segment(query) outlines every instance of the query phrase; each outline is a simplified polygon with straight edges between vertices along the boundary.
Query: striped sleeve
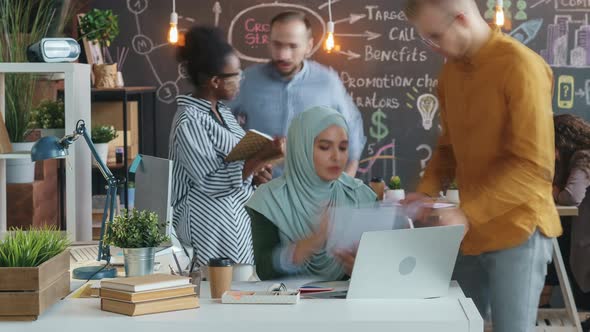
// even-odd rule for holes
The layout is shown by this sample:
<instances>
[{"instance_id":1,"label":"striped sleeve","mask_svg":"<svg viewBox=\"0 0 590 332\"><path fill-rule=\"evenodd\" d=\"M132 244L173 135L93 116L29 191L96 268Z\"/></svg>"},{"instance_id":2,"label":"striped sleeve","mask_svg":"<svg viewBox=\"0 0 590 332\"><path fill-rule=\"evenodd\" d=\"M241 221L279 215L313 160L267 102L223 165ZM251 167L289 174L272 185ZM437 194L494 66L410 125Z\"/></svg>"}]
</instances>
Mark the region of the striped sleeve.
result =
<instances>
[{"instance_id":1,"label":"striped sleeve","mask_svg":"<svg viewBox=\"0 0 590 332\"><path fill-rule=\"evenodd\" d=\"M177 142L181 152L178 157L179 162L189 175L191 179L203 193L214 195L219 198L230 195L232 188L241 188L245 183L242 178L244 162L239 162L225 163L222 159L218 157L212 143L205 130L197 125L191 125L184 123L177 128Z\"/></svg>"}]
</instances>

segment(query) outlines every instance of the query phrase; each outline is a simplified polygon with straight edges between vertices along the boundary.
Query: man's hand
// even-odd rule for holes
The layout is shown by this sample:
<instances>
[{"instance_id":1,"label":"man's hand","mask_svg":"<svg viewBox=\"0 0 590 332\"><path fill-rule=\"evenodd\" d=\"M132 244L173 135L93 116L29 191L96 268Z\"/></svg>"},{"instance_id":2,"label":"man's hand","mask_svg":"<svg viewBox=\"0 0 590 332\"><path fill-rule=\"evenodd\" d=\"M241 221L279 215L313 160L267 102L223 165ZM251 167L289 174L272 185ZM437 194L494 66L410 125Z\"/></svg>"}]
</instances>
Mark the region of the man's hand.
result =
<instances>
[{"instance_id":1,"label":"man's hand","mask_svg":"<svg viewBox=\"0 0 590 332\"><path fill-rule=\"evenodd\" d=\"M399 201L405 209L406 213L414 222L421 223L425 223L427 219L432 213L432 204L434 204L435 200L428 196L424 194L420 193L409 193L404 200Z\"/></svg>"},{"instance_id":2,"label":"man's hand","mask_svg":"<svg viewBox=\"0 0 590 332\"><path fill-rule=\"evenodd\" d=\"M464 232L464 236L466 235L469 229L470 225L467 217L463 211L459 208L443 208L434 210L432 215L429 221L431 221L430 226L441 226L462 225L465 227Z\"/></svg>"}]
</instances>

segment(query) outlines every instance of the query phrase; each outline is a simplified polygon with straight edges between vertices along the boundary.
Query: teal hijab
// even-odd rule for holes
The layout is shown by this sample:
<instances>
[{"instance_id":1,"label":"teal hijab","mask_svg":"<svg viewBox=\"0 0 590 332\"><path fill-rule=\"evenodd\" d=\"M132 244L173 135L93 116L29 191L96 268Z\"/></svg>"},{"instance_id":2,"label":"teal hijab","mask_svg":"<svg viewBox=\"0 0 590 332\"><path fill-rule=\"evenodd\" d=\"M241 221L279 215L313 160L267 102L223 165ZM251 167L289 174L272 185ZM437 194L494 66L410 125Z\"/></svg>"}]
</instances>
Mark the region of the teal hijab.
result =
<instances>
[{"instance_id":1,"label":"teal hijab","mask_svg":"<svg viewBox=\"0 0 590 332\"><path fill-rule=\"evenodd\" d=\"M286 169L282 176L258 188L245 206L261 213L278 227L282 244L292 243L310 236L317 229L319 222L319 217L327 203L334 207L345 206L356 207L374 203L376 199L375 193L360 181L344 173L336 180L329 182L324 181L317 175L313 161L314 143L316 137L324 130L334 125L344 128L348 132L348 128L345 120L341 114L334 110L326 107L314 107L300 114L293 119L288 131L287 142ZM301 273L320 276L328 280L337 280L345 276L341 266L330 253L322 250L310 258L302 267Z\"/></svg>"}]
</instances>

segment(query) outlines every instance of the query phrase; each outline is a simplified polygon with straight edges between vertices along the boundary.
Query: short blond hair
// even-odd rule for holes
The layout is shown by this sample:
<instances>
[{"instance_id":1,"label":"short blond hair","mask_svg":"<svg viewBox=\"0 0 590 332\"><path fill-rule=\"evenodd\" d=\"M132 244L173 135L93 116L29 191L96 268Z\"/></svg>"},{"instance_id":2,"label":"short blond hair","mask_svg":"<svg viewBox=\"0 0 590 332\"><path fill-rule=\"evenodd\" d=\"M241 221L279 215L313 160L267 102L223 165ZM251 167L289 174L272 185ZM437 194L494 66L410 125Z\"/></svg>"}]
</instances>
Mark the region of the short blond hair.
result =
<instances>
[{"instance_id":1,"label":"short blond hair","mask_svg":"<svg viewBox=\"0 0 590 332\"><path fill-rule=\"evenodd\" d=\"M441 9L446 9L449 11L460 9L473 9L473 5L476 3L472 0L406 0L404 8L404 12L409 20L413 19L417 17L425 6L428 5L441 7Z\"/></svg>"}]
</instances>

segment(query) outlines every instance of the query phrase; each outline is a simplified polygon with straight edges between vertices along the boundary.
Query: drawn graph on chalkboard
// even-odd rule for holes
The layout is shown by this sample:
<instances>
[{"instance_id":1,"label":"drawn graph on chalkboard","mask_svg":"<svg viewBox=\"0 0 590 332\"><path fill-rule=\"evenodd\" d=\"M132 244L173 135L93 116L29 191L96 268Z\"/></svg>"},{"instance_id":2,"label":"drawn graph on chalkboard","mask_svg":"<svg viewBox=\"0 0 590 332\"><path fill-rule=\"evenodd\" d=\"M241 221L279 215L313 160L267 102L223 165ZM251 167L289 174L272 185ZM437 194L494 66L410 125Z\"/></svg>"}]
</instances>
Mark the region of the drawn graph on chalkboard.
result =
<instances>
[{"instance_id":1,"label":"drawn graph on chalkboard","mask_svg":"<svg viewBox=\"0 0 590 332\"><path fill-rule=\"evenodd\" d=\"M391 143L383 146L377 150L375 154L365 159L359 161L358 173L366 176L370 180L374 176L373 171L373 167L377 161L384 161L383 164L381 177L385 179L391 176L396 174L395 140Z\"/></svg>"}]
</instances>

